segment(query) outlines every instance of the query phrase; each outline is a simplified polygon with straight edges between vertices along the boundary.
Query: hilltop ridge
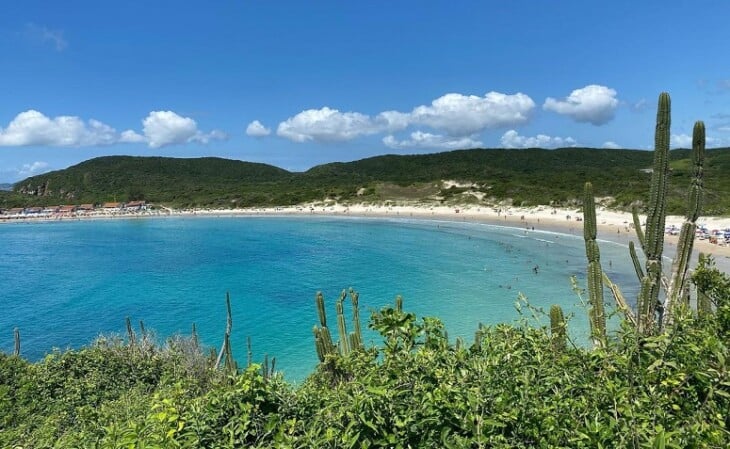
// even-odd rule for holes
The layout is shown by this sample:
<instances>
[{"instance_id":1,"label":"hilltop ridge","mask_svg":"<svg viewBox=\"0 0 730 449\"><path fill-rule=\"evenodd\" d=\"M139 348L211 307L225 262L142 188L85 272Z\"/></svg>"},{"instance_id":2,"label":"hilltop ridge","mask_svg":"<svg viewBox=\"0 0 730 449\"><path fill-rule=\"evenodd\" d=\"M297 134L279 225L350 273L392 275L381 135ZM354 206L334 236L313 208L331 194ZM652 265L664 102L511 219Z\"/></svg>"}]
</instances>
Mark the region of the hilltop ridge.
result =
<instances>
[{"instance_id":1,"label":"hilltop ridge","mask_svg":"<svg viewBox=\"0 0 730 449\"><path fill-rule=\"evenodd\" d=\"M536 149L474 149L415 155L383 155L350 162L335 162L319 165L303 172L291 172L271 165L212 157L186 159L162 157L108 156L91 159L68 168L28 178L15 184L12 193L0 191L0 207L91 202L141 200L180 207L202 206L223 207L241 207L296 204L325 201L358 202L412 201L446 203L505 203L519 205L555 204L560 205L578 204L583 183L588 180L593 182L598 196L609 197L612 207L627 208L632 203L645 201L652 155L649 151L581 148L565 148L550 150ZM730 148L708 150L705 176L707 191L705 214L721 215L730 212L730 182L724 174L730 170ZM671 152L673 177L670 211L681 212L684 206L684 193L688 182L689 150L675 150Z\"/></svg>"}]
</instances>

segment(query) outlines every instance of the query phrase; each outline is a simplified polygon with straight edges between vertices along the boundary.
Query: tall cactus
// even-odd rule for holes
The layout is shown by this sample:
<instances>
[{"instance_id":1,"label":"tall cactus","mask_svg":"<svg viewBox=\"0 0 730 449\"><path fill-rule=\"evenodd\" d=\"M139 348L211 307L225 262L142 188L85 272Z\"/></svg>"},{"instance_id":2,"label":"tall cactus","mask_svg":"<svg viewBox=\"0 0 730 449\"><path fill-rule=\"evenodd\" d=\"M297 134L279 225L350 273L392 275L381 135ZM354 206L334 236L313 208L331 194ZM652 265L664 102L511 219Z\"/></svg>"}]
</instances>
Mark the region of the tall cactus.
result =
<instances>
[{"instance_id":1,"label":"tall cactus","mask_svg":"<svg viewBox=\"0 0 730 449\"><path fill-rule=\"evenodd\" d=\"M227 315L226 326L222 345L215 362L214 369L218 369L222 361L223 361L227 371L230 373L237 371L237 367L234 360L230 341L230 337L232 329L232 317L229 291L226 294L226 301Z\"/></svg>"},{"instance_id":2,"label":"tall cactus","mask_svg":"<svg viewBox=\"0 0 730 449\"><path fill-rule=\"evenodd\" d=\"M657 308L660 318L664 312L660 306L659 299L659 293L661 288L662 268L662 259L666 210L666 199L669 177L669 145L671 118L671 104L669 95L661 92L658 102L655 142L654 161L651 182L649 203L643 247L646 258L646 271L641 283L639 302L639 331L643 333L650 333L656 322Z\"/></svg>"},{"instance_id":3,"label":"tall cactus","mask_svg":"<svg viewBox=\"0 0 730 449\"><path fill-rule=\"evenodd\" d=\"M195 323L192 324L191 335L191 343L193 347L196 352L200 349L199 339Z\"/></svg>"},{"instance_id":4,"label":"tall cactus","mask_svg":"<svg viewBox=\"0 0 730 449\"><path fill-rule=\"evenodd\" d=\"M641 334L649 334L661 330L671 322L673 310L687 295L687 271L692 250L696 222L701 209L703 190L702 174L705 142L705 130L703 122L696 122L693 133L693 176L689 191L688 208L670 278L663 275L662 264L669 171L670 99L666 92L659 95L657 116L654 159L646 227L642 229L637 209L633 208L632 212L637 238L646 258L645 269L642 269L634 244L629 245L630 256L641 285L635 314L631 311L617 286L602 272L602 277L611 290L619 306L629 320ZM600 272L599 255L589 242L595 241L594 221L595 217L595 207L592 196L588 194L590 183L586 183L585 228L586 249L589 265L588 271L589 291L593 306L598 285L596 272ZM591 323L600 318L592 308ZM664 287L667 295L660 301L660 291Z\"/></svg>"},{"instance_id":5,"label":"tall cactus","mask_svg":"<svg viewBox=\"0 0 730 449\"><path fill-rule=\"evenodd\" d=\"M321 327L327 327L326 318L326 314L323 295L320 291L316 295L315 299L317 307L318 315L320 322Z\"/></svg>"},{"instance_id":6,"label":"tall cactus","mask_svg":"<svg viewBox=\"0 0 730 449\"><path fill-rule=\"evenodd\" d=\"M354 350L363 349L360 317L359 310L359 294L352 289L350 289L350 294L352 305L353 323L354 331L350 333L350 337L351 349Z\"/></svg>"},{"instance_id":7,"label":"tall cactus","mask_svg":"<svg viewBox=\"0 0 730 449\"><path fill-rule=\"evenodd\" d=\"M588 263L587 272L587 279L589 298L591 307L589 311L592 337L594 341L594 345L599 346L605 344L606 332L606 321L604 309L603 286L603 275L600 263L600 251L596 240L597 228L594 198L591 183L586 182L584 192L584 238Z\"/></svg>"},{"instance_id":8,"label":"tall cactus","mask_svg":"<svg viewBox=\"0 0 730 449\"><path fill-rule=\"evenodd\" d=\"M353 313L354 331L348 334L347 331L344 313L344 302L347 296L347 292L344 289L336 302L336 308L339 340L336 346L334 343L329 329L327 326L324 298L322 293L318 292L315 297L319 320L321 327L314 325L313 330L316 350L320 362L325 362L328 355L337 354L346 355L353 351L363 348L359 311L359 294L350 288L350 295L353 307Z\"/></svg>"},{"instance_id":9,"label":"tall cactus","mask_svg":"<svg viewBox=\"0 0 730 449\"><path fill-rule=\"evenodd\" d=\"M634 242L630 240L629 245L629 251L632 262L639 281L641 281L645 275L640 262L637 255ZM639 239L643 240L643 234ZM637 232L642 232L639 226L639 231Z\"/></svg>"},{"instance_id":10,"label":"tall cactus","mask_svg":"<svg viewBox=\"0 0 730 449\"><path fill-rule=\"evenodd\" d=\"M687 285L687 276L690 257L692 252L697 220L701 211L703 196L703 171L705 144L705 127L703 122L699 121L694 124L693 134L692 157L693 175L688 196L688 208L685 221L682 227L675 257L672 266L672 274L664 305L663 326L671 322L674 308L679 303Z\"/></svg>"},{"instance_id":11,"label":"tall cactus","mask_svg":"<svg viewBox=\"0 0 730 449\"><path fill-rule=\"evenodd\" d=\"M346 297L346 292L343 290L339 298L336 302L336 308L338 327L338 331L340 339L338 344L340 351L341 355L347 355L350 351L350 347L344 314L344 301Z\"/></svg>"},{"instance_id":12,"label":"tall cactus","mask_svg":"<svg viewBox=\"0 0 730 449\"><path fill-rule=\"evenodd\" d=\"M703 317L710 316L713 312L712 301L707 293L703 288L698 285L697 290L697 308L698 316ZM700 252L698 257L700 266L706 266L708 263L708 256L704 253Z\"/></svg>"},{"instance_id":13,"label":"tall cactus","mask_svg":"<svg viewBox=\"0 0 730 449\"><path fill-rule=\"evenodd\" d=\"M566 324L562 308L558 305L551 305L550 312L551 336L553 348L559 352L564 351L567 345Z\"/></svg>"},{"instance_id":14,"label":"tall cactus","mask_svg":"<svg viewBox=\"0 0 730 449\"><path fill-rule=\"evenodd\" d=\"M19 357L21 348L20 332L18 328L16 328L18 327L14 328L14 355Z\"/></svg>"},{"instance_id":15,"label":"tall cactus","mask_svg":"<svg viewBox=\"0 0 730 449\"><path fill-rule=\"evenodd\" d=\"M130 317L126 317L126 327L128 338L128 343L130 347L134 347L136 344L136 335L133 329Z\"/></svg>"}]
</instances>

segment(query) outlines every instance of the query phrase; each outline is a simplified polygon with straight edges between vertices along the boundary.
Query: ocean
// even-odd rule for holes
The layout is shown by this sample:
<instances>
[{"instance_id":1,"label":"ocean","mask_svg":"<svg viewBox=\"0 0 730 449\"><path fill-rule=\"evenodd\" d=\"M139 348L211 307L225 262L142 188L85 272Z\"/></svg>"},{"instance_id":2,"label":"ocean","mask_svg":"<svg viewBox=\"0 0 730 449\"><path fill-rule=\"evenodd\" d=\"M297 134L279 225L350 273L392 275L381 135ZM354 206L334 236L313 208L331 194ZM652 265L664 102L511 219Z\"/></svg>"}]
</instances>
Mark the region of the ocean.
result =
<instances>
[{"instance_id":1,"label":"ocean","mask_svg":"<svg viewBox=\"0 0 730 449\"><path fill-rule=\"evenodd\" d=\"M572 317L569 330L578 343L588 341L587 312L570 283L573 275L584 289L586 261L582 237L473 223L419 220L336 217L171 217L155 218L15 223L0 226L0 351L13 351L13 328L20 328L22 356L35 361L54 349L79 348L102 334L125 334L125 317L154 331L160 341L174 334L189 334L194 322L203 345L220 347L226 324L225 296L230 293L233 320L232 347L239 364L246 361L246 338L251 338L254 362L276 356L276 366L290 381L301 382L317 363L312 327L318 323L314 298L317 291L323 291L331 322L335 322L334 302L343 289L355 288L360 294L360 308L364 329L371 312L393 303L397 294L403 297L405 311L441 318L452 340L460 336L469 344L479 323L490 324L520 320L515 304L522 293L534 308L548 311L551 304L560 304ZM601 241L602 264L630 299L639 288L625 246ZM549 325L549 318L538 313L539 322L524 307L522 316L536 325ZM380 344L378 336L369 330L364 337L366 344Z\"/></svg>"}]
</instances>

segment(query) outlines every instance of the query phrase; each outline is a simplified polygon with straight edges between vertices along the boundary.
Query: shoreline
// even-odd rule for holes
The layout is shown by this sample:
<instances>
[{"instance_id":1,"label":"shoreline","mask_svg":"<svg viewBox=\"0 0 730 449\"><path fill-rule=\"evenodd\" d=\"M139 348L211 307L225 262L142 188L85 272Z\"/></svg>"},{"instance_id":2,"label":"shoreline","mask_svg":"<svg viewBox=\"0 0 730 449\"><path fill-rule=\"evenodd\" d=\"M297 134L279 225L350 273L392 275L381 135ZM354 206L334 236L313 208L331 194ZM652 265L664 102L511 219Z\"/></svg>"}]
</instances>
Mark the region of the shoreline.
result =
<instances>
[{"instance_id":1,"label":"shoreline","mask_svg":"<svg viewBox=\"0 0 730 449\"><path fill-rule=\"evenodd\" d=\"M350 217L401 219L437 220L479 223L540 231L554 232L581 237L583 232L582 212L571 209L544 206L524 208L516 207L487 207L468 205L444 206L416 205L315 205L306 206L226 209L188 209L182 210L86 213L68 216L2 217L0 223L15 223L131 219L178 217L224 217L289 216ZM628 246L631 240L638 244L633 227L633 219L630 213L614 211L599 207L596 212L598 224L598 239ZM693 259L695 264L700 252L713 255L720 271L730 272L730 246L711 243L707 240L695 239ZM730 217L700 217L697 225L705 225L709 230L730 228ZM665 256L674 257L678 236L665 234ZM665 225L680 228L685 218L680 216L667 216ZM646 216L641 215L642 224Z\"/></svg>"}]
</instances>

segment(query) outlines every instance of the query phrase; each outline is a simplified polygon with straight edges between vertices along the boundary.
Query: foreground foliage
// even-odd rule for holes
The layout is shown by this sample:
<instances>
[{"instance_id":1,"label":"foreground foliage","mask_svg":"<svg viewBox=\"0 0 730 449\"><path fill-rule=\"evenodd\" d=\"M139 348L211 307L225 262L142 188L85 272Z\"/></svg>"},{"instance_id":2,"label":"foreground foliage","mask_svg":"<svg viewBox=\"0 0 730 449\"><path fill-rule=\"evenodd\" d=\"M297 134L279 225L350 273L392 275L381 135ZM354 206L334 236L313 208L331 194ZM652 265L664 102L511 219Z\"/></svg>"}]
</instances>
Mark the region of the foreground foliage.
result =
<instances>
[{"instance_id":1,"label":"foreground foliage","mask_svg":"<svg viewBox=\"0 0 730 449\"><path fill-rule=\"evenodd\" d=\"M300 387L287 384L279 374L265 375L257 364L231 375L212 370L206 357L187 340L177 339L164 347L128 345L116 340L103 340L82 350L53 354L34 364L15 356L0 355L0 447L94 447L111 448L360 447L728 447L730 443L730 382L727 317L730 312L728 278L706 263L694 277L712 296L717 312L698 316L679 314L670 333L640 337L630 325L609 336L604 347L592 350L574 345L554 345L549 329L522 324L479 328L473 345L449 342L442 324L434 318L419 319L395 306L373 314L369 325L383 336L382 347L357 349L344 355L334 351Z\"/></svg>"}]
</instances>

